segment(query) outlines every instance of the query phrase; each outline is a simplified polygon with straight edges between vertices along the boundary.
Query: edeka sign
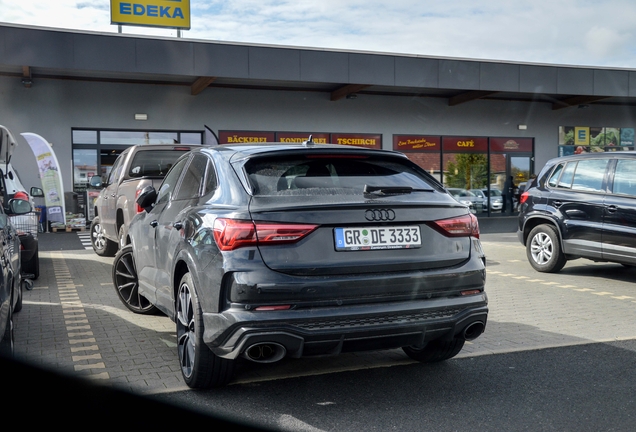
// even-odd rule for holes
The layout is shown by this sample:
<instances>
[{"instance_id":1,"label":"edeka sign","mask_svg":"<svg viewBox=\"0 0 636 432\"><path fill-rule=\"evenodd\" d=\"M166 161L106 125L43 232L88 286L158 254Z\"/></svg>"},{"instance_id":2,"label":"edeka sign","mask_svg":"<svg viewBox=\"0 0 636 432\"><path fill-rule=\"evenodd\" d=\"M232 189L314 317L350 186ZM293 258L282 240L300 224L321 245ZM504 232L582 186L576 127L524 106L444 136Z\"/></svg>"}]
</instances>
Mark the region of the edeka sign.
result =
<instances>
[{"instance_id":1,"label":"edeka sign","mask_svg":"<svg viewBox=\"0 0 636 432\"><path fill-rule=\"evenodd\" d=\"M190 0L111 0L111 24L117 24L188 29L191 27L190 20Z\"/></svg>"}]
</instances>

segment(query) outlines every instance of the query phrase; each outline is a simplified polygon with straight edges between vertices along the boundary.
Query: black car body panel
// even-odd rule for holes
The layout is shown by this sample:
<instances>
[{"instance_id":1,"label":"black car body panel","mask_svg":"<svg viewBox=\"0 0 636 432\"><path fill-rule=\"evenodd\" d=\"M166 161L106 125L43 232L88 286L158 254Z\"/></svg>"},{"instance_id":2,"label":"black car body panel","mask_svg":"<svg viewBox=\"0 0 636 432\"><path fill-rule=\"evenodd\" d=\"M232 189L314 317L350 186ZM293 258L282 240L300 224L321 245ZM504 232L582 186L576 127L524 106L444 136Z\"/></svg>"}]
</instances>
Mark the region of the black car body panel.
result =
<instances>
[{"instance_id":1,"label":"black car body panel","mask_svg":"<svg viewBox=\"0 0 636 432\"><path fill-rule=\"evenodd\" d=\"M202 340L218 358L233 359L263 341L283 347L288 356L336 353L351 350L421 346L431 340L473 339L484 330L488 313L485 285L485 257L479 241L476 217L448 194L436 180L398 153L339 146L264 145L260 146L222 146L195 150L177 160L158 191L154 206L136 216L129 227L140 295L179 323L177 288L184 274L191 274L203 323ZM329 176L314 176L303 172L307 165L326 164L332 171ZM340 246L344 232L357 234L362 240L360 244L348 237ZM388 184L370 184L382 170L390 176L378 177ZM337 158L355 159L347 166ZM467 328L480 329L466 336ZM363 167L371 172L359 174Z\"/></svg>"},{"instance_id":2,"label":"black car body panel","mask_svg":"<svg viewBox=\"0 0 636 432\"><path fill-rule=\"evenodd\" d=\"M636 152L601 152L557 158L548 162L537 178L524 194L524 202L520 208L518 236L522 244L528 245L530 232L539 225L549 225L554 227L558 235L560 252L567 260L582 257L598 261L609 261L631 265L636 264L636 172Z\"/></svg>"}]
</instances>

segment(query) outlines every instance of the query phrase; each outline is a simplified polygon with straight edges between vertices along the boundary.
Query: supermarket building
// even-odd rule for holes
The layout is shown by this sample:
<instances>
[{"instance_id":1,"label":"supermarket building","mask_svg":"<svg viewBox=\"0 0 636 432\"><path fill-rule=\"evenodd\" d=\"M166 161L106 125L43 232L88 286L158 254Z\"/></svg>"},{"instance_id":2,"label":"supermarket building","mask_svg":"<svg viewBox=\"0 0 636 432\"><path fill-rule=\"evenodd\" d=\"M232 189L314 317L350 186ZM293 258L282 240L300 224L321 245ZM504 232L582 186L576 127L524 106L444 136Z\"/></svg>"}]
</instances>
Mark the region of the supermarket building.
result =
<instances>
[{"instance_id":1,"label":"supermarket building","mask_svg":"<svg viewBox=\"0 0 636 432\"><path fill-rule=\"evenodd\" d=\"M315 142L345 144L402 151L449 187L472 188L496 187L510 174L520 183L552 157L577 152L634 149L636 70L523 63L237 43L54 29L0 23L0 124L8 127L21 142L11 160L26 187L40 186L35 158L19 133L28 132L39 134L52 144L60 164L65 192L85 192L91 175L107 174L117 154L130 145L148 143L209 143L210 129L222 143L238 142L301 141L312 135Z\"/></svg>"}]
</instances>

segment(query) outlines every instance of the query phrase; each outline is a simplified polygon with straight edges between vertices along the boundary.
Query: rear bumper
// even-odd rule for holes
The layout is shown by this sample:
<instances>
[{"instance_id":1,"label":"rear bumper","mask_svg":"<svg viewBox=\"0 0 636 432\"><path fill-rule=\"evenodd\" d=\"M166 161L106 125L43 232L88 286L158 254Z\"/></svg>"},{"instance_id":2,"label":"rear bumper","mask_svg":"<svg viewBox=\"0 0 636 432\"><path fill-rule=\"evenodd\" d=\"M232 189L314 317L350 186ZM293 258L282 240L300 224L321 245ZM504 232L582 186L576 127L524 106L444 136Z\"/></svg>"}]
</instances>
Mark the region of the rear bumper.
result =
<instances>
[{"instance_id":1,"label":"rear bumper","mask_svg":"<svg viewBox=\"0 0 636 432\"><path fill-rule=\"evenodd\" d=\"M298 357L314 355L337 354L342 352L397 348L405 346L418 346L428 341L441 338L465 338L464 331L474 323L486 325L488 311L486 293L482 293L471 296L364 305L317 308L305 310L271 311L259 312L231 309L220 314L204 314L204 340L216 355L223 358L234 359L252 345L260 343L275 343L283 346L290 357Z\"/></svg>"}]
</instances>

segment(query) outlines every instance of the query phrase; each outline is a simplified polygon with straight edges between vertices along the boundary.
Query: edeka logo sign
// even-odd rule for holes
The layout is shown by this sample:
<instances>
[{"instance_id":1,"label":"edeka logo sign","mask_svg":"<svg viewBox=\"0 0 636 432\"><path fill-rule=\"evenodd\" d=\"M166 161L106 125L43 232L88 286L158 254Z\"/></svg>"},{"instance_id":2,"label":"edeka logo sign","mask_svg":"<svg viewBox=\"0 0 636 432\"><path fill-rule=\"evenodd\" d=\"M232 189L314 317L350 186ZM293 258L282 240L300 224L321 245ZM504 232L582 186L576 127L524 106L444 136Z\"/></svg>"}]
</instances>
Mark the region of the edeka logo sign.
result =
<instances>
[{"instance_id":1,"label":"edeka logo sign","mask_svg":"<svg viewBox=\"0 0 636 432\"><path fill-rule=\"evenodd\" d=\"M185 29L190 29L190 0L111 0L111 24L135 25L142 26L163 27Z\"/></svg>"}]
</instances>

